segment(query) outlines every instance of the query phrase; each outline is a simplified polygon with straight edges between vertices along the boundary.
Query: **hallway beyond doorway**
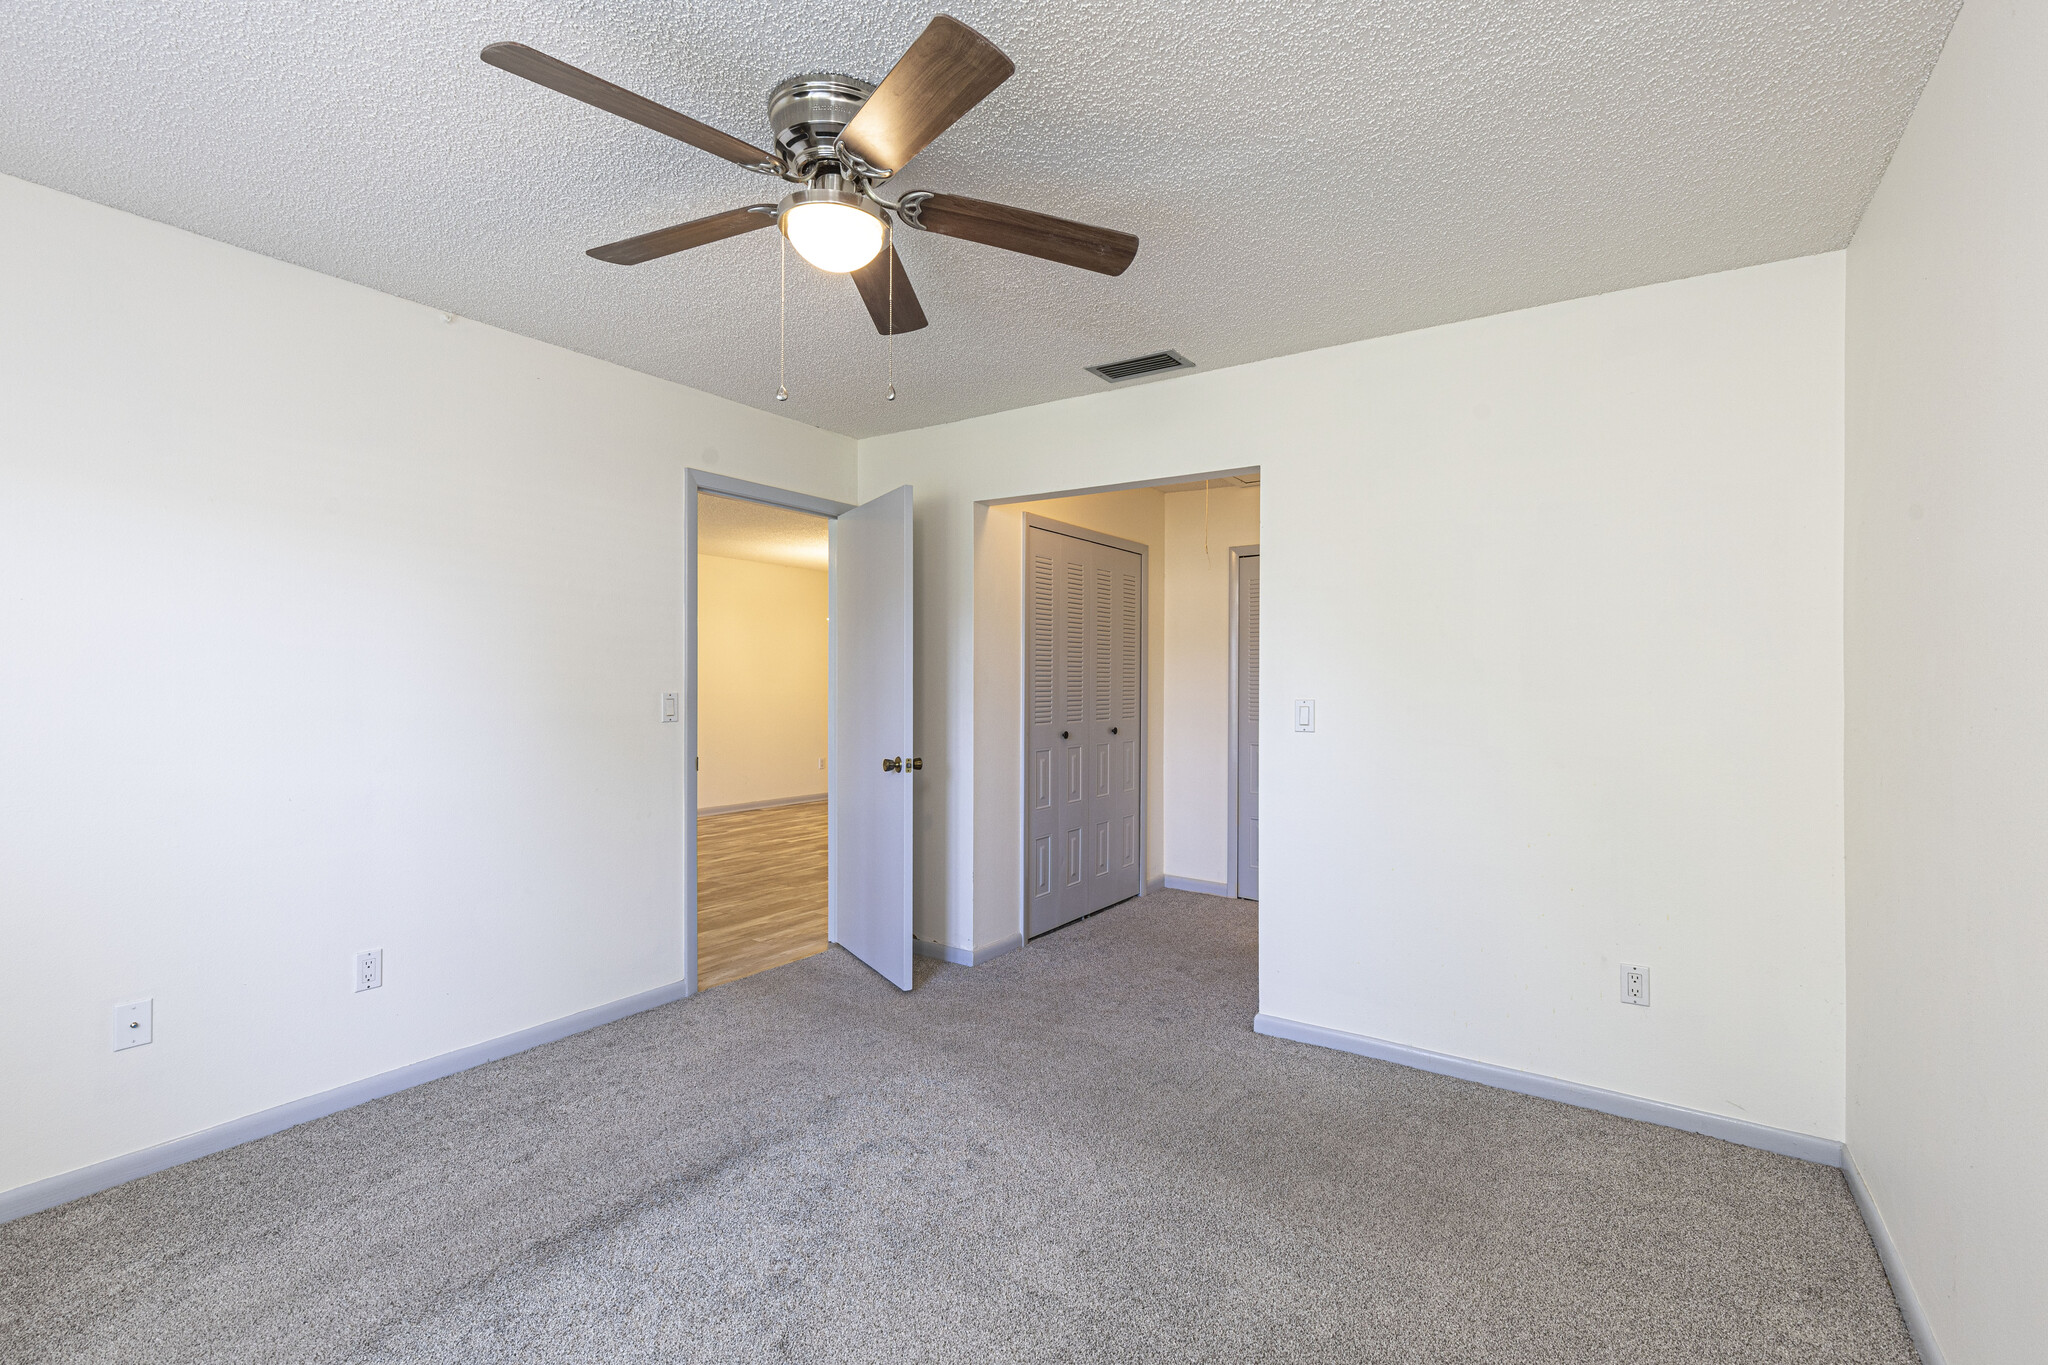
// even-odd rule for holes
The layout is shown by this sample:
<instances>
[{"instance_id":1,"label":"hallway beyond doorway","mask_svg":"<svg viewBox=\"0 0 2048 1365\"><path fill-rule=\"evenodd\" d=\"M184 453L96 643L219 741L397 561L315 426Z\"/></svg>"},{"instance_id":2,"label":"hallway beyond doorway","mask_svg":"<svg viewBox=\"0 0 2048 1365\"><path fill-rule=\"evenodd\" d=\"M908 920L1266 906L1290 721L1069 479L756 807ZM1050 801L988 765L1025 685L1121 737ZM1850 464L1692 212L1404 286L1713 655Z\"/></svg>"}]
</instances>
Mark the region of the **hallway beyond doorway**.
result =
<instances>
[{"instance_id":1,"label":"hallway beyond doorway","mask_svg":"<svg viewBox=\"0 0 2048 1365\"><path fill-rule=\"evenodd\" d=\"M823 952L827 945L827 802L819 801L703 816L698 819L698 986L701 990Z\"/></svg>"}]
</instances>

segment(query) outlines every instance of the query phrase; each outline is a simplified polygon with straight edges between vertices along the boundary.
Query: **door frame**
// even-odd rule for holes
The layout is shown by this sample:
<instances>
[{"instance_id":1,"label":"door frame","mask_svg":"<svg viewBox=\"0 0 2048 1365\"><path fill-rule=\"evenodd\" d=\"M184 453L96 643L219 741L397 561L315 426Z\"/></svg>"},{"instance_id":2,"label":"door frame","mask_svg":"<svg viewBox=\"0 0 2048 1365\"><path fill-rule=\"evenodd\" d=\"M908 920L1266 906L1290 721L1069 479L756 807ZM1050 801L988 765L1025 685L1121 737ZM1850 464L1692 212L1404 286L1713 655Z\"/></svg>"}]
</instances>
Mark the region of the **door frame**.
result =
<instances>
[{"instance_id":1,"label":"door frame","mask_svg":"<svg viewBox=\"0 0 2048 1365\"><path fill-rule=\"evenodd\" d=\"M684 522L681 716L683 753L682 916L685 995L695 995L698 989L697 945L698 667L698 494L710 493L833 518L852 509L854 505L688 467L684 471ZM837 681L828 658L828 700Z\"/></svg>"},{"instance_id":2,"label":"door frame","mask_svg":"<svg viewBox=\"0 0 2048 1365\"><path fill-rule=\"evenodd\" d=\"M1026 511L1020 541L1020 621L1018 739L1021 778L1018 843L1022 856L1019 876L1018 943L1029 942L1030 866L1030 722L1029 718L1030 620L1029 612L1030 572L1029 530L1036 528L1138 554L1140 562L1139 587L1139 628L1141 643L1138 685L1139 715L1139 897L1154 890L1149 873L1149 676L1150 670L1149 545Z\"/></svg>"},{"instance_id":3,"label":"door frame","mask_svg":"<svg viewBox=\"0 0 2048 1365\"><path fill-rule=\"evenodd\" d=\"M1241 718L1239 686L1242 647L1241 600L1241 560L1259 556L1259 544L1229 547L1229 746L1227 770L1230 822L1227 844L1227 884L1231 898L1241 898L1240 871L1240 842L1242 826L1241 791L1239 780L1239 756L1241 744Z\"/></svg>"}]
</instances>

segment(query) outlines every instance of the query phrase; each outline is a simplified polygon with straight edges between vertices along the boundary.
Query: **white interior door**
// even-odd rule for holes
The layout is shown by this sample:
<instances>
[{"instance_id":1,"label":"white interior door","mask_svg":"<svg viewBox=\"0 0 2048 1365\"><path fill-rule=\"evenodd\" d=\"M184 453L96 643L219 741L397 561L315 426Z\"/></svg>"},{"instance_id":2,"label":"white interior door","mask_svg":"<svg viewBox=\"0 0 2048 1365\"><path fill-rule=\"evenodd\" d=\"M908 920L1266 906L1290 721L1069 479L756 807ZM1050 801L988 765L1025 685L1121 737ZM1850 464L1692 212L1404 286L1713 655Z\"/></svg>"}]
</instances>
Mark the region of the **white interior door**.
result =
<instances>
[{"instance_id":1,"label":"white interior door","mask_svg":"<svg viewBox=\"0 0 2048 1365\"><path fill-rule=\"evenodd\" d=\"M830 937L898 987L908 991L912 984L912 883L914 770L922 762L913 756L912 488L906 485L836 517L831 530L828 822Z\"/></svg>"}]
</instances>

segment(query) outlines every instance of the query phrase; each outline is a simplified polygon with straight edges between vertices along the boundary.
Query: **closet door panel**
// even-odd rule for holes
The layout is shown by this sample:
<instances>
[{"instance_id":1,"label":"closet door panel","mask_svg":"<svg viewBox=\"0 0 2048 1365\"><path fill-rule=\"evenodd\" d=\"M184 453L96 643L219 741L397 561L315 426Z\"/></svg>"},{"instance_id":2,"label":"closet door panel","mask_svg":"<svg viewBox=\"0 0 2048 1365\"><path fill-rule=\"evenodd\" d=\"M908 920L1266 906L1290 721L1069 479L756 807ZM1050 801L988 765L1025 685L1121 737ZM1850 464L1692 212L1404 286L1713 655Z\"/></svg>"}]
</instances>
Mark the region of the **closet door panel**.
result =
<instances>
[{"instance_id":1,"label":"closet door panel","mask_svg":"<svg viewBox=\"0 0 2048 1365\"><path fill-rule=\"evenodd\" d=\"M1086 912L1091 885L1089 845L1093 787L1088 740L1093 652L1088 611L1093 565L1090 544L1038 528L1028 528L1026 539L1026 677L1027 765L1026 932L1040 934Z\"/></svg>"},{"instance_id":2,"label":"closet door panel","mask_svg":"<svg viewBox=\"0 0 2048 1365\"><path fill-rule=\"evenodd\" d=\"M1142 559L1135 553L1033 527L1026 537L1027 846L1026 851L1027 933L1039 933L1137 894L1142 871L1142 830L1138 813L1142 778Z\"/></svg>"}]
</instances>

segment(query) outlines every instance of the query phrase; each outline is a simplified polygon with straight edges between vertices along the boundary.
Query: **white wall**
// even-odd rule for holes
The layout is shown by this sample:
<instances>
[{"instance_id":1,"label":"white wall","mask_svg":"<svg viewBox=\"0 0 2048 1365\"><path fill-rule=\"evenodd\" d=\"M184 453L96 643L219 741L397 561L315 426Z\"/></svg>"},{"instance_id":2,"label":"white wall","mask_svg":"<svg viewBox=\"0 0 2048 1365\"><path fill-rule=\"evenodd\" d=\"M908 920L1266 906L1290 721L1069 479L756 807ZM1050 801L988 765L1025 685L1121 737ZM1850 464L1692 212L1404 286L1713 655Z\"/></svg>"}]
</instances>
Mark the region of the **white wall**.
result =
<instances>
[{"instance_id":1,"label":"white wall","mask_svg":"<svg viewBox=\"0 0 2048 1365\"><path fill-rule=\"evenodd\" d=\"M1260 533L1258 488L1221 485L1207 492L1179 492L1165 495L1166 627L1165 631L1166 737L1162 802L1165 812L1165 872L1175 877L1220 884L1228 882L1230 846L1235 837L1236 805L1231 787L1231 683L1234 664L1231 628L1231 546L1257 545Z\"/></svg>"},{"instance_id":2,"label":"white wall","mask_svg":"<svg viewBox=\"0 0 2048 1365\"><path fill-rule=\"evenodd\" d=\"M699 811L825 795L826 787L828 572L782 564L700 554L698 586L698 744L701 761L697 797Z\"/></svg>"},{"instance_id":3,"label":"white wall","mask_svg":"<svg viewBox=\"0 0 2048 1365\"><path fill-rule=\"evenodd\" d=\"M1319 733L1294 736L1271 707L1263 737L1261 1008L1279 1015L1831 1138L1842 1133L1841 513L1842 259L1838 252L1209 372L860 443L861 495L916 484L919 566L920 930L964 946L1013 932L1020 852L1011 821L975 822L1018 790L1015 699L978 690L975 645L984 627L1014 637L1015 612L978 619L977 543L996 499L1261 467L1265 677L1273 698L1316 697ZM1656 1004L1644 1011L1617 1003L1620 961L1650 964Z\"/></svg>"},{"instance_id":4,"label":"white wall","mask_svg":"<svg viewBox=\"0 0 2048 1365\"><path fill-rule=\"evenodd\" d=\"M660 692L680 689L683 466L688 463L837 499L853 494L850 441L21 182L0 177L0 923L13 965L0 1000L0 1189L22 1184L679 979L682 727L659 724ZM109 1007L154 996L156 1042L111 1054ZM385 988L352 994L352 954L386 949Z\"/></svg>"},{"instance_id":5,"label":"white wall","mask_svg":"<svg viewBox=\"0 0 2048 1365\"><path fill-rule=\"evenodd\" d=\"M2048 167L2043 135L2048 126L2048 9L1980 0L1966 6L1848 255L1848 1133L1853 1154L1950 1365L2040 1360L2048 1337L2048 995L2048 562L2048 333Z\"/></svg>"}]
</instances>

